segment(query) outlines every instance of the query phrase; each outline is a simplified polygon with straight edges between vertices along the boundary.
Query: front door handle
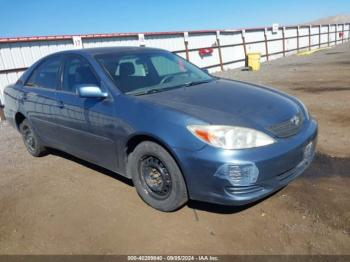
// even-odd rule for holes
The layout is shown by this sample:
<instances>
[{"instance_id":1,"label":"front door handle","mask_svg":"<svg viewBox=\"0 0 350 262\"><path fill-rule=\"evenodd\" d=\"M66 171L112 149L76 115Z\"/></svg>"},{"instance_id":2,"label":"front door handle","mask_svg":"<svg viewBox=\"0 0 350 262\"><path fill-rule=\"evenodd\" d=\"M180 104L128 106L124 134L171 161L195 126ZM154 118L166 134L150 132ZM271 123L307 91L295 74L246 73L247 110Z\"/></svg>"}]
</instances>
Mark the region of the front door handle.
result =
<instances>
[{"instance_id":1,"label":"front door handle","mask_svg":"<svg viewBox=\"0 0 350 262\"><path fill-rule=\"evenodd\" d=\"M20 98L22 102L27 100L27 93L23 93L21 98Z\"/></svg>"},{"instance_id":2,"label":"front door handle","mask_svg":"<svg viewBox=\"0 0 350 262\"><path fill-rule=\"evenodd\" d=\"M31 93L27 93L26 98L27 99L33 99L37 97L37 94L35 93L29 92Z\"/></svg>"},{"instance_id":3,"label":"front door handle","mask_svg":"<svg viewBox=\"0 0 350 262\"><path fill-rule=\"evenodd\" d=\"M29 93L23 93L21 100L24 101L30 100L36 98L37 96L37 94L31 92Z\"/></svg>"},{"instance_id":4,"label":"front door handle","mask_svg":"<svg viewBox=\"0 0 350 262\"><path fill-rule=\"evenodd\" d=\"M62 109L63 107L64 109L64 103L62 101L58 101L57 104L58 107Z\"/></svg>"}]
</instances>

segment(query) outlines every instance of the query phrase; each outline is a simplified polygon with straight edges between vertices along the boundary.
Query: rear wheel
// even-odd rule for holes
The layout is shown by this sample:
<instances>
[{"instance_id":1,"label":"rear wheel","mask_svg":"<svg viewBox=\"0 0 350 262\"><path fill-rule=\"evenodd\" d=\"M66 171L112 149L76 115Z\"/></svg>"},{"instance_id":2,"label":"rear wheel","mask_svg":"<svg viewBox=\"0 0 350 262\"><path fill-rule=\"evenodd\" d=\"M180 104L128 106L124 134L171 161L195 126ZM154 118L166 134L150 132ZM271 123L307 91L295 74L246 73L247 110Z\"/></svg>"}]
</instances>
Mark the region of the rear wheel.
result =
<instances>
[{"instance_id":1,"label":"rear wheel","mask_svg":"<svg viewBox=\"0 0 350 262\"><path fill-rule=\"evenodd\" d=\"M135 186L138 193L145 202L156 209L167 212L173 211L177 209L187 202L188 198L186 185L182 174L176 162L170 154L161 146L153 142L146 141L139 144L129 156L128 161L129 169Z\"/></svg>"},{"instance_id":2,"label":"rear wheel","mask_svg":"<svg viewBox=\"0 0 350 262\"><path fill-rule=\"evenodd\" d=\"M19 129L28 152L33 156L38 157L43 156L47 154L47 151L45 147L41 145L41 144L37 136L31 127L26 119L24 119L19 126Z\"/></svg>"}]
</instances>

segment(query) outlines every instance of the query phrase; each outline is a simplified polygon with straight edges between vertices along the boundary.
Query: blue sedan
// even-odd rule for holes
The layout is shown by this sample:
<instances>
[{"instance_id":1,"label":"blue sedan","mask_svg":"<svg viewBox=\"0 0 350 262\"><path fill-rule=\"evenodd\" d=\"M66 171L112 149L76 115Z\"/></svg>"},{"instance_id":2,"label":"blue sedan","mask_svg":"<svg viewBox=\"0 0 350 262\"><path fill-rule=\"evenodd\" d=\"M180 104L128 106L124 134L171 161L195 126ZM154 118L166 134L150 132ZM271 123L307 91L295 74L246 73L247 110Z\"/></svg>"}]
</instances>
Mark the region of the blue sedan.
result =
<instances>
[{"instance_id":1,"label":"blue sedan","mask_svg":"<svg viewBox=\"0 0 350 262\"><path fill-rule=\"evenodd\" d=\"M45 155L49 148L55 148L113 171L132 180L138 193L147 204L161 211L174 211L191 199L226 205L242 205L256 201L282 188L301 174L310 164L314 156L317 137L317 123L310 116L305 106L298 99L273 89L243 82L227 80L214 77L178 56L164 50L140 47L114 47L66 51L53 54L41 59L29 68L15 84L5 89L5 116L21 134L28 152L36 157Z\"/></svg>"}]
</instances>

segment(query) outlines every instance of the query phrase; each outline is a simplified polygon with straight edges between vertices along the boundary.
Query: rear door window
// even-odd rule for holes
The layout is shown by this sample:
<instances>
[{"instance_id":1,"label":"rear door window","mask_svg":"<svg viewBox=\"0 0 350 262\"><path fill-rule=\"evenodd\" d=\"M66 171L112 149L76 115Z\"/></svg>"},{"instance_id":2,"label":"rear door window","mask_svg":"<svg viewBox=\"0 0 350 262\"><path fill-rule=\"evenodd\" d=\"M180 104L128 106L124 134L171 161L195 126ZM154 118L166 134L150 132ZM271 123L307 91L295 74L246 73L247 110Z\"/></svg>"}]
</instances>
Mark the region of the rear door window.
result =
<instances>
[{"instance_id":1,"label":"rear door window","mask_svg":"<svg viewBox=\"0 0 350 262\"><path fill-rule=\"evenodd\" d=\"M47 60L42 63L35 69L30 77L26 83L27 86L39 87L49 89L56 89L58 85L59 75L61 63L61 56L56 56L54 57L48 58Z\"/></svg>"}]
</instances>

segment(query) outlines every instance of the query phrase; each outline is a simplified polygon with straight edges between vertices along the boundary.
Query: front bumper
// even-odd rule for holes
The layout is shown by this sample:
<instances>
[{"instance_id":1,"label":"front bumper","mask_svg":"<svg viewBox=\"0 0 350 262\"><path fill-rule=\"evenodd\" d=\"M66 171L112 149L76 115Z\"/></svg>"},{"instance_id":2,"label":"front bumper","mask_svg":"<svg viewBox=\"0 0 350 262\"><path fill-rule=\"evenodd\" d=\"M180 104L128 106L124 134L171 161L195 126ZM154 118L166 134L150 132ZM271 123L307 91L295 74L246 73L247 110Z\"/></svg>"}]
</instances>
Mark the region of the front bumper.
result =
<instances>
[{"instance_id":1,"label":"front bumper","mask_svg":"<svg viewBox=\"0 0 350 262\"><path fill-rule=\"evenodd\" d=\"M175 152L185 177L189 193L191 199L220 204L229 205L242 205L257 201L269 195L283 187L303 173L310 164L314 155L317 138L317 124L315 120L311 119L310 121L305 122L299 133L291 137L284 139L279 139L275 144L268 146L259 148L242 150L228 150L218 149L210 146L206 146L199 151L189 151L176 148ZM256 182L247 186L239 186L233 185L229 178L215 175L224 164L252 162L259 169L259 174ZM312 142L311 152L305 158L305 149L310 143Z\"/></svg>"}]
</instances>

